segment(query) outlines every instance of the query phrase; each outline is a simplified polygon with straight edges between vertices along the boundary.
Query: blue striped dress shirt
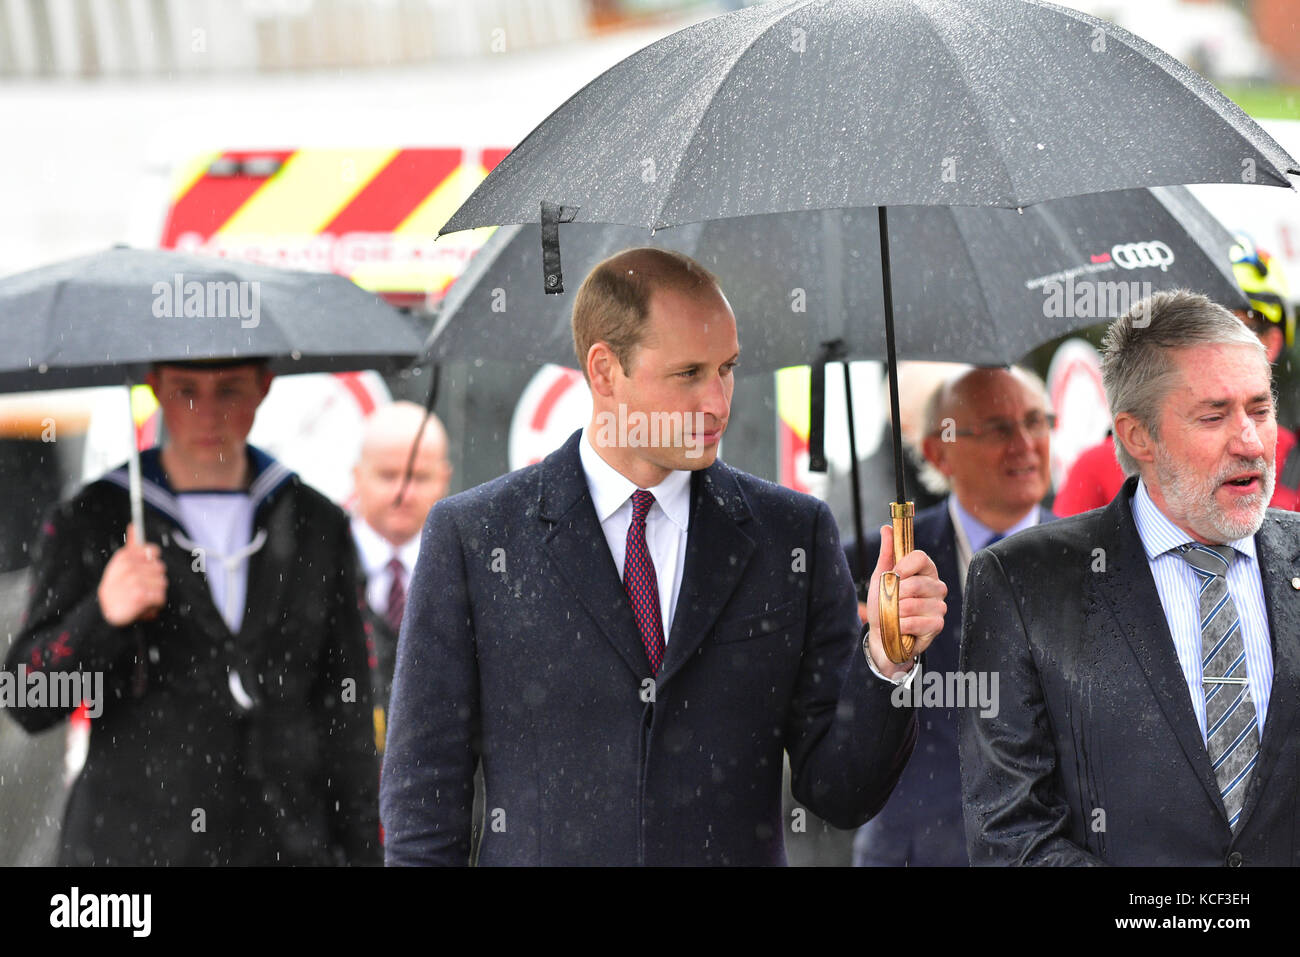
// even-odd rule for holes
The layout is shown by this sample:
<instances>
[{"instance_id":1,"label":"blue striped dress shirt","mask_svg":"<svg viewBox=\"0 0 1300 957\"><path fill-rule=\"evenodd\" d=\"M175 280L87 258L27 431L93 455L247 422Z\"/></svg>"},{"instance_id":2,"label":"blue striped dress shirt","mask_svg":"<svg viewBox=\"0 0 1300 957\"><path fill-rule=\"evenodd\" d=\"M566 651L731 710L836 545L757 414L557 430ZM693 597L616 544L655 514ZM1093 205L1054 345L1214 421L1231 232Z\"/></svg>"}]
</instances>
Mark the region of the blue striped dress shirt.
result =
<instances>
[{"instance_id":1,"label":"blue striped dress shirt","mask_svg":"<svg viewBox=\"0 0 1300 957\"><path fill-rule=\"evenodd\" d=\"M1192 540L1188 534L1176 526L1153 502L1143 482L1139 481L1133 500L1133 515L1163 607L1203 740L1206 736L1205 696L1202 681L1202 657L1197 578L1192 568L1174 549ZM1240 618L1249 682L1249 696L1254 701L1262 738L1273 675L1273 666L1268 619L1253 536L1227 543L1235 549L1235 556L1227 574L1227 586Z\"/></svg>"}]
</instances>

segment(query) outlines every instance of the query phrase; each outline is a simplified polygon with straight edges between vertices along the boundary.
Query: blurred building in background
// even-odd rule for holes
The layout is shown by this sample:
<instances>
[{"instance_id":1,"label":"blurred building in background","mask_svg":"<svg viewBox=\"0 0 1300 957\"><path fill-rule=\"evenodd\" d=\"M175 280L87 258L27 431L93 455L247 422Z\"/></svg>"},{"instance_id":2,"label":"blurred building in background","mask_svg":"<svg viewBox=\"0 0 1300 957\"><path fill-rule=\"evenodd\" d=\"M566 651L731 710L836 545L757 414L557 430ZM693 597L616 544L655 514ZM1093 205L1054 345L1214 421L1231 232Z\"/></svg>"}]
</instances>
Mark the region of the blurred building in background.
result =
<instances>
[{"instance_id":1,"label":"blurred building in background","mask_svg":"<svg viewBox=\"0 0 1300 957\"><path fill-rule=\"evenodd\" d=\"M1260 41L1272 54L1279 69L1279 79L1289 83L1300 84L1300 30L1296 22L1300 5L1294 0L1253 0L1250 7Z\"/></svg>"},{"instance_id":2,"label":"blurred building in background","mask_svg":"<svg viewBox=\"0 0 1300 957\"><path fill-rule=\"evenodd\" d=\"M1259 80L1295 82L1300 76L1300 34L1296 33L1297 0L1099 0L1067 0L1064 4L1112 21L1151 42L1219 84Z\"/></svg>"},{"instance_id":3,"label":"blurred building in background","mask_svg":"<svg viewBox=\"0 0 1300 957\"><path fill-rule=\"evenodd\" d=\"M0 77L69 77L186 75L386 67L524 50L585 39L604 31L700 8L709 13L752 4L751 0L403 0L0 0ZM1120 23L1217 80L1264 78L1300 82L1300 33L1295 28L1296 0L1075 0L1069 5Z\"/></svg>"},{"instance_id":4,"label":"blurred building in background","mask_svg":"<svg viewBox=\"0 0 1300 957\"><path fill-rule=\"evenodd\" d=\"M0 0L0 77L67 77L179 75L385 67L521 50L584 39L596 33L702 5L696 0L377 0Z\"/></svg>"}]
</instances>

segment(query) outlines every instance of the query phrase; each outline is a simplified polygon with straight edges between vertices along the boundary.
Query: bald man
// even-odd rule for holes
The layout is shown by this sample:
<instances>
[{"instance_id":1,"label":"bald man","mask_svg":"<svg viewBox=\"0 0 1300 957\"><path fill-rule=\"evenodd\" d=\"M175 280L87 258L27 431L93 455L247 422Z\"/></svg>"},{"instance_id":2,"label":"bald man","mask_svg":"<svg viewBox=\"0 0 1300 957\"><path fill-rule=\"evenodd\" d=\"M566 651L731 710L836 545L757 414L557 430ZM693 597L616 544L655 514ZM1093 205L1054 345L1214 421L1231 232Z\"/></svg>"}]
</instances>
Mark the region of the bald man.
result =
<instances>
[{"instance_id":1,"label":"bald man","mask_svg":"<svg viewBox=\"0 0 1300 957\"><path fill-rule=\"evenodd\" d=\"M989 680L976 690L976 701L956 701L934 690L958 686L948 675L958 671L963 586L973 553L1002 538L1055 516L1039 505L1050 488L1050 432L1052 421L1043 384L1020 369L963 367L935 389L925 407L922 446L930 483L950 492L942 502L917 513L914 522L914 546L932 556L942 580L949 584L947 626L921 659L922 673L901 703L918 708L920 731L916 750L883 811L860 829L854 842L854 863L860 866L966 866L968 861L962 812L957 735L959 709L964 706L988 711L996 706L996 689ZM868 555L879 546L879 538L867 542Z\"/></svg>"},{"instance_id":2,"label":"bald man","mask_svg":"<svg viewBox=\"0 0 1300 957\"><path fill-rule=\"evenodd\" d=\"M448 442L444 427L436 416L430 416L425 427L425 410L412 402L398 401L377 409L366 421L360 456L354 468L356 504L351 526L367 584L367 632L373 643L377 743L382 753L385 720L409 578L419 554L420 533L429 510L449 490L452 468L447 458ZM418 434L420 443L411 478L398 500L411 450Z\"/></svg>"}]
</instances>

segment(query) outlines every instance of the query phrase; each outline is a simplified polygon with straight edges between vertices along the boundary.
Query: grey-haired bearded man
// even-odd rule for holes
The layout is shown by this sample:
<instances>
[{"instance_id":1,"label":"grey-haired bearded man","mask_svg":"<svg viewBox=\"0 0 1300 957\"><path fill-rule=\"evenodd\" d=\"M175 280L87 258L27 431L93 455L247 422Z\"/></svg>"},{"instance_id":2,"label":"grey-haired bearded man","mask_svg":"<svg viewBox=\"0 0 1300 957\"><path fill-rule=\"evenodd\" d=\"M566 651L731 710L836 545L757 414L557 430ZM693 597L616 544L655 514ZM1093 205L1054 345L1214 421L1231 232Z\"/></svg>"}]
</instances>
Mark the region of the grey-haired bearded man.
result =
<instances>
[{"instance_id":1,"label":"grey-haired bearded man","mask_svg":"<svg viewBox=\"0 0 1300 957\"><path fill-rule=\"evenodd\" d=\"M1108 507L1023 532L974 556L966 586L961 669L998 673L1001 699L995 717L967 709L958 718L968 850L973 864L1281 865L1298 863L1297 774L1300 757L1300 515L1266 509L1274 486L1275 406L1267 357L1257 338L1226 310L1197 294L1158 293L1112 324L1104 346L1103 373L1120 463L1130 477Z\"/></svg>"}]
</instances>

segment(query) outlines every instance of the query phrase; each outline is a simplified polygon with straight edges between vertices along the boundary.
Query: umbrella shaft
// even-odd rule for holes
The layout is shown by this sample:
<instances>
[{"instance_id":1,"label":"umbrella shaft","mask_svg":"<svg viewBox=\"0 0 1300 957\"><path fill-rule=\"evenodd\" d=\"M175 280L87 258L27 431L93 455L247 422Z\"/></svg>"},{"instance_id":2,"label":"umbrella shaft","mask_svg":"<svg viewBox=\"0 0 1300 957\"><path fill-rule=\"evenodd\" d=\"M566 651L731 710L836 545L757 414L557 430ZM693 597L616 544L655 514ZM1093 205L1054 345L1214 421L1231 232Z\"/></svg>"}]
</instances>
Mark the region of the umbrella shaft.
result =
<instances>
[{"instance_id":1,"label":"umbrella shaft","mask_svg":"<svg viewBox=\"0 0 1300 957\"><path fill-rule=\"evenodd\" d=\"M892 299L892 291L888 236L887 213L886 207L882 206L878 209L886 342L886 360L889 383L890 403L894 435L893 449L896 484L896 502L903 503L907 501L902 453L903 435L900 422L899 391L897 375L897 362Z\"/></svg>"},{"instance_id":2,"label":"umbrella shaft","mask_svg":"<svg viewBox=\"0 0 1300 957\"><path fill-rule=\"evenodd\" d=\"M137 432L132 404L133 382L126 385L127 395L127 422L130 429L130 439L128 465L129 495L131 522L134 526L137 542L143 544L146 540L143 518L141 469Z\"/></svg>"}]
</instances>

